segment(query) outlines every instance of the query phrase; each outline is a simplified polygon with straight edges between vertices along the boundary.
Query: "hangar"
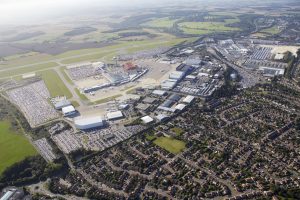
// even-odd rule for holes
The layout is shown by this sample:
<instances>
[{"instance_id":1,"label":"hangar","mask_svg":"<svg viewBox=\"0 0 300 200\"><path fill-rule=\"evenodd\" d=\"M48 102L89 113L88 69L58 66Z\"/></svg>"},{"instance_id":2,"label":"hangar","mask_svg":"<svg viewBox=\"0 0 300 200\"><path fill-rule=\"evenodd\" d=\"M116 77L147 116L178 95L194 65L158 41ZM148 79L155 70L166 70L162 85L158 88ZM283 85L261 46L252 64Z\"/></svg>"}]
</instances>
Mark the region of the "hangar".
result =
<instances>
[{"instance_id":1,"label":"hangar","mask_svg":"<svg viewBox=\"0 0 300 200\"><path fill-rule=\"evenodd\" d=\"M102 118L103 117L97 116L93 116L95 117L82 117L74 119L75 127L81 130L84 130L93 128L102 127L104 126L104 122Z\"/></svg>"}]
</instances>

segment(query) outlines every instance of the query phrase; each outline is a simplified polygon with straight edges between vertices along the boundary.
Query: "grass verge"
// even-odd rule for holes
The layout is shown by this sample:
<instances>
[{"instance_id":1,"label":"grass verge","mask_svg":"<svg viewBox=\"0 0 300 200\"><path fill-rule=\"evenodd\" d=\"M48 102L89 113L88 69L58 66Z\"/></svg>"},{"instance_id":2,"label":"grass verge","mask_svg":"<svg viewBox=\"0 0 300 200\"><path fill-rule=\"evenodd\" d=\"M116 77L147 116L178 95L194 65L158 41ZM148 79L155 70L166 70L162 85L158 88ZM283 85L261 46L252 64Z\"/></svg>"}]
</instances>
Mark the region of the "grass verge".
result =
<instances>
[{"instance_id":1,"label":"grass verge","mask_svg":"<svg viewBox=\"0 0 300 200\"><path fill-rule=\"evenodd\" d=\"M123 95L119 94L117 95L116 95L105 98L92 102L90 103L93 105L105 103L113 100L117 98L122 96Z\"/></svg>"},{"instance_id":2,"label":"grass verge","mask_svg":"<svg viewBox=\"0 0 300 200\"><path fill-rule=\"evenodd\" d=\"M42 71L37 74L40 74L46 85L50 93L51 97L61 96L65 96L68 98L72 98L72 95L68 88L65 85L58 75L54 70L45 70L47 71Z\"/></svg>"},{"instance_id":3,"label":"grass verge","mask_svg":"<svg viewBox=\"0 0 300 200\"><path fill-rule=\"evenodd\" d=\"M20 75L28 73L42 70L54 67L58 65L54 62L48 62L50 63L39 64L26 67L22 67L14 69L9 69L1 72L0 74L0 78L9 77L13 76Z\"/></svg>"},{"instance_id":4,"label":"grass verge","mask_svg":"<svg viewBox=\"0 0 300 200\"><path fill-rule=\"evenodd\" d=\"M85 95L80 92L78 88L75 89L76 94L80 97L81 100L85 101L89 101L89 100Z\"/></svg>"}]
</instances>

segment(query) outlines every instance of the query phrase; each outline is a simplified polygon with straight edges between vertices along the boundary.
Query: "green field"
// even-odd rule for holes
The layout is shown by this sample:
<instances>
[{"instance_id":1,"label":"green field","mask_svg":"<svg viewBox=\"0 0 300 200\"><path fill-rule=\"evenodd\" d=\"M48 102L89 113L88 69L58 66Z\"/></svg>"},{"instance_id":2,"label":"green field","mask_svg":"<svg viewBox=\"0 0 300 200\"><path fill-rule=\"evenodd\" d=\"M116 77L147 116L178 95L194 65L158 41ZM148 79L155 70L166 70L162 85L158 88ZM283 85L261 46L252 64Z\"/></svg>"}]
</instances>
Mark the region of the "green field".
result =
<instances>
[{"instance_id":1,"label":"green field","mask_svg":"<svg viewBox=\"0 0 300 200\"><path fill-rule=\"evenodd\" d=\"M188 34L208 34L216 32L221 32L236 31L240 30L239 28L229 27L225 26L232 23L237 22L237 20L235 19L228 19L227 22L184 22L179 24L180 29L185 33Z\"/></svg>"},{"instance_id":2,"label":"green field","mask_svg":"<svg viewBox=\"0 0 300 200\"><path fill-rule=\"evenodd\" d=\"M75 108L80 106L80 104L76 101L71 101L71 103Z\"/></svg>"},{"instance_id":3,"label":"green field","mask_svg":"<svg viewBox=\"0 0 300 200\"><path fill-rule=\"evenodd\" d=\"M225 25L236 23L240 22L241 21L237 18L233 18L231 19L225 19L224 22L225 20Z\"/></svg>"},{"instance_id":4,"label":"green field","mask_svg":"<svg viewBox=\"0 0 300 200\"><path fill-rule=\"evenodd\" d=\"M267 37L268 35L269 34L258 32L257 33L251 34L251 36L261 38Z\"/></svg>"},{"instance_id":5,"label":"green field","mask_svg":"<svg viewBox=\"0 0 300 200\"><path fill-rule=\"evenodd\" d=\"M50 93L51 97L64 96L65 96L68 98L72 98L72 94L71 93L60 78L57 73L53 70L45 70L47 71L42 71L37 74L39 74L41 75Z\"/></svg>"},{"instance_id":6,"label":"green field","mask_svg":"<svg viewBox=\"0 0 300 200\"><path fill-rule=\"evenodd\" d=\"M214 15L213 15L209 15L204 18L209 21L209 20L213 22L214 21L218 20L222 20L223 19L225 24L230 24L240 22L239 18L231 16ZM232 17L230 18L228 20L228 17Z\"/></svg>"},{"instance_id":7,"label":"green field","mask_svg":"<svg viewBox=\"0 0 300 200\"><path fill-rule=\"evenodd\" d=\"M161 136L163 137L158 137L158 138L154 140L154 143L164 149L174 154L178 154L179 153L185 149L185 142L172 138L166 137Z\"/></svg>"},{"instance_id":8,"label":"green field","mask_svg":"<svg viewBox=\"0 0 300 200\"><path fill-rule=\"evenodd\" d=\"M23 160L24 158L29 156L36 155L37 153L33 146L30 143L24 135L17 133L16 133L10 129L10 123L7 121L0 121L0 174L8 167L19 161Z\"/></svg>"},{"instance_id":9,"label":"green field","mask_svg":"<svg viewBox=\"0 0 300 200\"><path fill-rule=\"evenodd\" d=\"M145 135L147 140L151 141L157 138L155 137L157 136L152 135L154 134L149 133Z\"/></svg>"},{"instance_id":10,"label":"green field","mask_svg":"<svg viewBox=\"0 0 300 200\"><path fill-rule=\"evenodd\" d=\"M173 26L174 22L178 21L177 20L173 20L168 18L169 17L164 17L166 18L162 18L154 19L143 24L141 25L144 25L146 27L161 28L171 28Z\"/></svg>"},{"instance_id":11,"label":"green field","mask_svg":"<svg viewBox=\"0 0 300 200\"><path fill-rule=\"evenodd\" d=\"M232 12L220 12L217 11L213 12L209 12L210 15L222 16L226 16L235 17L240 15L240 14Z\"/></svg>"},{"instance_id":12,"label":"green field","mask_svg":"<svg viewBox=\"0 0 300 200\"><path fill-rule=\"evenodd\" d=\"M24 67L13 69L9 69L5 71L1 71L0 74L0 78L15 76L24 74L41 70L52 68L58 65L54 62L50 62L48 63L40 64Z\"/></svg>"},{"instance_id":13,"label":"green field","mask_svg":"<svg viewBox=\"0 0 300 200\"><path fill-rule=\"evenodd\" d=\"M265 29L263 29L259 32L263 33L266 33L274 35L280 33L280 29L276 26L275 26Z\"/></svg>"}]
</instances>

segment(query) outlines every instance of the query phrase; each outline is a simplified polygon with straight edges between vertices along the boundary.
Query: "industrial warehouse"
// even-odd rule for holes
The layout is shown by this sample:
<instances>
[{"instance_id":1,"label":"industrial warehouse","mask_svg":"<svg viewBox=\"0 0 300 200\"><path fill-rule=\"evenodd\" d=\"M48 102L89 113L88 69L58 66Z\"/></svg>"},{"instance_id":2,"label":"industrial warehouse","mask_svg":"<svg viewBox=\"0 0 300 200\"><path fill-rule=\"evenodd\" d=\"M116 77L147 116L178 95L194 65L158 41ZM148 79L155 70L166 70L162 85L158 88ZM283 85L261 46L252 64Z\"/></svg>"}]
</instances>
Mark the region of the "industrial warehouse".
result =
<instances>
[{"instance_id":1,"label":"industrial warehouse","mask_svg":"<svg viewBox=\"0 0 300 200\"><path fill-rule=\"evenodd\" d=\"M212 47L221 54L225 58L241 67L244 67L250 70L256 71L268 78L268 77L283 76L285 71L288 67L288 62L295 53L292 53L296 47L292 46L282 46L278 45L274 46L270 45L267 41L263 41L263 46L259 41L255 43L255 40L240 40L234 41L230 39L228 40L222 40L217 43L219 44ZM277 49L287 49L284 51L280 51Z\"/></svg>"},{"instance_id":2,"label":"industrial warehouse","mask_svg":"<svg viewBox=\"0 0 300 200\"><path fill-rule=\"evenodd\" d=\"M175 71L170 72L168 79L162 81L160 85L162 90L169 90L182 93L187 94L193 95L201 97L206 97L210 96L213 92L223 84L222 79L222 75L225 67L220 65L222 64L218 62L218 60L208 57L202 59L195 57L187 59L182 63L177 66Z\"/></svg>"}]
</instances>

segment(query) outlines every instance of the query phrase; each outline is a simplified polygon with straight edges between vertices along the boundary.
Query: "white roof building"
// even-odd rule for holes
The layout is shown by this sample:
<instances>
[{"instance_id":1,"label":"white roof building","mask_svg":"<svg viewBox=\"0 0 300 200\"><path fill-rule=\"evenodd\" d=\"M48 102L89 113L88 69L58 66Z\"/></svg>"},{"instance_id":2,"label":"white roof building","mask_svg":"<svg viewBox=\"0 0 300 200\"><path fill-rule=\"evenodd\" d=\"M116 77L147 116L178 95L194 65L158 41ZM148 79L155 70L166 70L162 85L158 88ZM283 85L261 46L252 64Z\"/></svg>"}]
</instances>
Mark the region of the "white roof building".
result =
<instances>
[{"instance_id":1,"label":"white roof building","mask_svg":"<svg viewBox=\"0 0 300 200\"><path fill-rule=\"evenodd\" d=\"M24 74L22 75L22 79L27 79L35 77L37 75L35 73L32 73L28 74Z\"/></svg>"},{"instance_id":2,"label":"white roof building","mask_svg":"<svg viewBox=\"0 0 300 200\"><path fill-rule=\"evenodd\" d=\"M129 104L120 104L119 107L119 109L125 109L129 108Z\"/></svg>"},{"instance_id":3,"label":"white roof building","mask_svg":"<svg viewBox=\"0 0 300 200\"><path fill-rule=\"evenodd\" d=\"M98 127L102 127L104 124L102 117L98 116L93 116L95 117L82 117L74 119L75 127L82 130L94 128Z\"/></svg>"},{"instance_id":4,"label":"white roof building","mask_svg":"<svg viewBox=\"0 0 300 200\"><path fill-rule=\"evenodd\" d=\"M284 54L280 53L277 53L274 58L276 60L280 60L284 59Z\"/></svg>"},{"instance_id":5,"label":"white roof building","mask_svg":"<svg viewBox=\"0 0 300 200\"><path fill-rule=\"evenodd\" d=\"M187 65L195 66L196 64L196 66L201 64L202 61L200 59L194 58L196 59L190 58L186 60L183 62Z\"/></svg>"},{"instance_id":6,"label":"white roof building","mask_svg":"<svg viewBox=\"0 0 300 200\"><path fill-rule=\"evenodd\" d=\"M123 113L120 111L113 111L115 112L110 112L106 114L108 120L114 120L119 119L123 117Z\"/></svg>"},{"instance_id":7,"label":"white roof building","mask_svg":"<svg viewBox=\"0 0 300 200\"><path fill-rule=\"evenodd\" d=\"M75 106L70 105L69 106L63 107L62 110L64 116L68 116L74 114L76 111L74 107Z\"/></svg>"},{"instance_id":8,"label":"white roof building","mask_svg":"<svg viewBox=\"0 0 300 200\"><path fill-rule=\"evenodd\" d=\"M208 77L210 74L202 72L199 72L197 76L200 77Z\"/></svg>"},{"instance_id":9,"label":"white roof building","mask_svg":"<svg viewBox=\"0 0 300 200\"><path fill-rule=\"evenodd\" d=\"M174 71L170 73L169 76L170 79L178 80L182 79L185 74L184 72L180 71Z\"/></svg>"},{"instance_id":10,"label":"white roof building","mask_svg":"<svg viewBox=\"0 0 300 200\"><path fill-rule=\"evenodd\" d=\"M168 90L172 89L176 86L177 82L177 80L169 79L165 80L161 83L161 88L164 89Z\"/></svg>"},{"instance_id":11,"label":"white roof building","mask_svg":"<svg viewBox=\"0 0 300 200\"><path fill-rule=\"evenodd\" d=\"M184 78L188 80L192 80L196 79L196 76L192 75L189 75Z\"/></svg>"},{"instance_id":12,"label":"white roof building","mask_svg":"<svg viewBox=\"0 0 300 200\"><path fill-rule=\"evenodd\" d=\"M190 54L194 52L194 50L192 49L187 49L183 50L183 54L184 53Z\"/></svg>"},{"instance_id":13,"label":"white roof building","mask_svg":"<svg viewBox=\"0 0 300 200\"><path fill-rule=\"evenodd\" d=\"M154 90L152 93L152 94L160 96L164 96L166 93L166 91L160 90Z\"/></svg>"},{"instance_id":14,"label":"white roof building","mask_svg":"<svg viewBox=\"0 0 300 200\"><path fill-rule=\"evenodd\" d=\"M154 121L153 118L152 118L149 116L145 116L140 119L142 120L144 124L148 124Z\"/></svg>"},{"instance_id":15,"label":"white roof building","mask_svg":"<svg viewBox=\"0 0 300 200\"><path fill-rule=\"evenodd\" d=\"M261 71L263 71L264 75L264 76L271 77L277 76L280 75L284 75L285 69L283 68L278 68L266 67L260 66L259 69Z\"/></svg>"},{"instance_id":16,"label":"white roof building","mask_svg":"<svg viewBox=\"0 0 300 200\"><path fill-rule=\"evenodd\" d=\"M174 113L175 111L175 109L174 108L170 108L162 106L160 106L156 109L162 110L167 112L171 112Z\"/></svg>"},{"instance_id":17,"label":"white roof building","mask_svg":"<svg viewBox=\"0 0 300 200\"><path fill-rule=\"evenodd\" d=\"M8 200L13 196L14 192L12 191L8 191L4 194L5 195L1 197L1 200Z\"/></svg>"},{"instance_id":18,"label":"white roof building","mask_svg":"<svg viewBox=\"0 0 300 200\"><path fill-rule=\"evenodd\" d=\"M177 105L176 105L175 109L178 110L182 111L186 106L185 104L179 104Z\"/></svg>"},{"instance_id":19,"label":"white roof building","mask_svg":"<svg viewBox=\"0 0 300 200\"><path fill-rule=\"evenodd\" d=\"M184 98L182 102L187 103L188 104L192 102L195 98L194 96L188 95L188 96Z\"/></svg>"}]
</instances>

